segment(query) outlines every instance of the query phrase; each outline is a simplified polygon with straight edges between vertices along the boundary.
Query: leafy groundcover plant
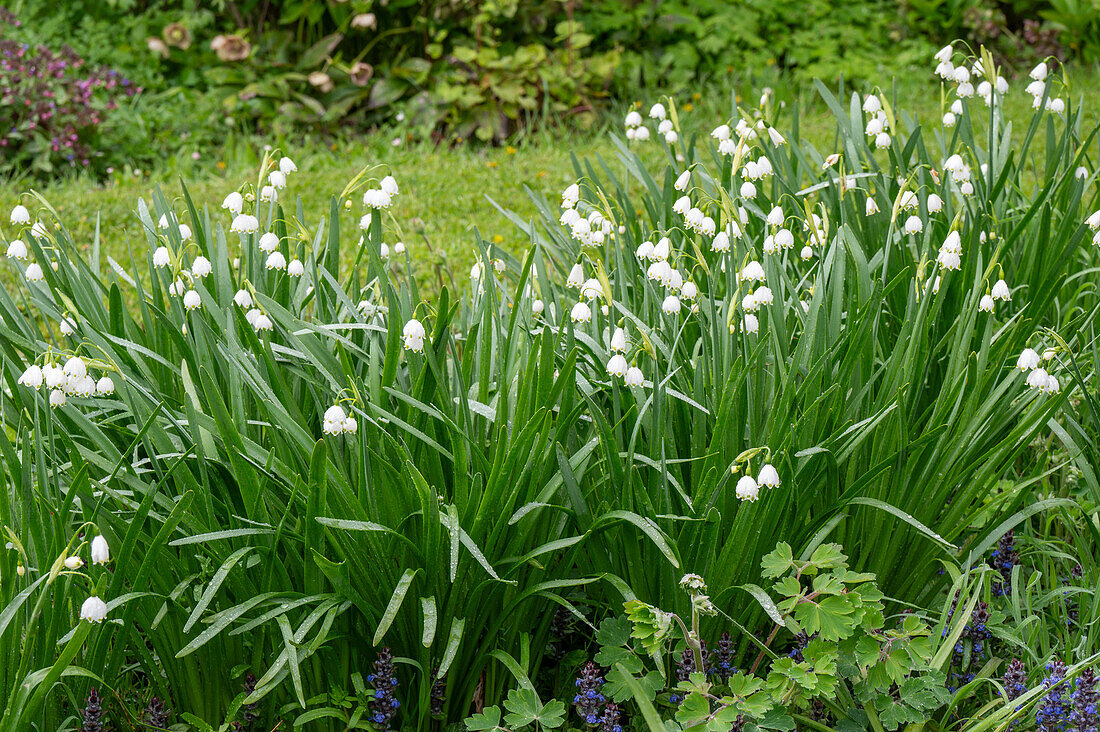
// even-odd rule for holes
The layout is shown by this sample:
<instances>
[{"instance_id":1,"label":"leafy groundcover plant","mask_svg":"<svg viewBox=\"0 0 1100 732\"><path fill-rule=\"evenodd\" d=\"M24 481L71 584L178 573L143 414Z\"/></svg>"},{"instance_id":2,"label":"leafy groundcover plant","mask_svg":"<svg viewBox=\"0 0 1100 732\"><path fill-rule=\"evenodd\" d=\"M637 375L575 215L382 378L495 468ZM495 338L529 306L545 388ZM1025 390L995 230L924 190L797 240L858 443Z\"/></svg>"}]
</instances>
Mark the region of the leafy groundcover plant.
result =
<instances>
[{"instance_id":1,"label":"leafy groundcover plant","mask_svg":"<svg viewBox=\"0 0 1100 732\"><path fill-rule=\"evenodd\" d=\"M578 181L534 223L516 220L532 240L521 260L481 240L468 287L424 293L410 271L415 252L387 210L401 186L383 166L368 167L317 213L293 204L294 161L268 154L257 175L212 207L159 191L136 206L145 242L100 241L74 242L48 201L31 192L11 212L6 251L18 283L0 292L3 373L0 517L8 545L0 560L3 730L180 725L190 729L400 729L466 722L470 729L663 727L662 716L686 727L865 728L957 721L947 674L959 641L992 583L986 555L1010 528L1046 514L1080 517L1079 494L1052 480L1048 449L1034 444L1052 431L1076 466L1086 458L1059 420L1070 398L1090 388L1074 356L1089 349L1096 293L1080 279L1096 263L1089 230L1100 228L1085 151L1094 138L1044 67L1033 72L1037 114L1020 130L1000 114L1007 87L988 58L962 60L946 48L938 60L952 100L942 122L925 129L884 92L843 103L820 87L838 122L835 149L822 153L798 138L797 117L780 133L775 100L736 110L701 140L684 126L672 99L631 115L614 163L578 164ZM990 697L979 724L997 726L1039 698L1035 689L1013 702ZM629 146L665 144L668 166L655 176ZM624 706L607 709L609 680Z\"/></svg>"}]
</instances>

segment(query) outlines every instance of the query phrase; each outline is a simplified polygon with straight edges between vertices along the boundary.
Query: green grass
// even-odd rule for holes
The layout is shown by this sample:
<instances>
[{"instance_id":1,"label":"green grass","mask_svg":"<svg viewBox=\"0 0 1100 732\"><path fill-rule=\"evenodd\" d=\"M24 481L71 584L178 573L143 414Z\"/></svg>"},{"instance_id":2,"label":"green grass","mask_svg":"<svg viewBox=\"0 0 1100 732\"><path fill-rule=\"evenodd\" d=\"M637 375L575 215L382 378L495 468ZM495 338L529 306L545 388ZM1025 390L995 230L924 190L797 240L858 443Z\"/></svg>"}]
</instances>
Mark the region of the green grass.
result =
<instances>
[{"instance_id":1,"label":"green grass","mask_svg":"<svg viewBox=\"0 0 1100 732\"><path fill-rule=\"evenodd\" d=\"M283 196L285 202L301 196L306 211L327 205L328 198L367 165L388 164L406 194L396 200L391 212L399 228L391 240L403 239L411 248L414 262L427 268L450 268L461 277L475 258L472 230L476 225L482 237L516 253L526 245L516 230L489 202L489 198L527 218L536 214L524 187L552 199L568 184L574 182L571 158L614 157L609 131L621 135L622 109L615 109L598 129L584 132L553 130L530 133L513 148L477 147L440 148L424 142L393 148L389 134L343 139L336 142L281 140L277 145L298 163L300 170ZM263 153L263 140L229 142L225 149L208 151L197 160L178 159L152 171L118 170L104 183L77 176L38 187L25 181L0 183L0 201L7 209L23 191L35 186L58 209L78 245L87 248L93 240L98 216L107 254L125 256L127 243L136 244L144 240L136 214L136 200L158 184L170 199L179 197L179 177L186 176L195 200L217 201L244 181L252 180ZM781 83L775 85L781 124L787 123L799 107L801 135L820 149L830 148L835 138L835 119L812 88L792 88ZM728 115L734 91L712 88L694 97L676 97L682 110L689 109L684 125L704 135ZM941 114L939 85L926 77L915 80L898 80L898 100L917 120L938 126ZM1071 100L1100 94L1100 72L1094 66L1069 69ZM1031 111L1022 89L1027 78L1015 80L1006 105L1010 118L1027 118ZM660 146L652 140L638 150L644 161L651 164L662 158ZM344 225L352 228L359 208L357 200ZM657 94L639 97L644 113ZM750 107L759 92L744 91ZM1091 110L1085 120L1096 119Z\"/></svg>"}]
</instances>

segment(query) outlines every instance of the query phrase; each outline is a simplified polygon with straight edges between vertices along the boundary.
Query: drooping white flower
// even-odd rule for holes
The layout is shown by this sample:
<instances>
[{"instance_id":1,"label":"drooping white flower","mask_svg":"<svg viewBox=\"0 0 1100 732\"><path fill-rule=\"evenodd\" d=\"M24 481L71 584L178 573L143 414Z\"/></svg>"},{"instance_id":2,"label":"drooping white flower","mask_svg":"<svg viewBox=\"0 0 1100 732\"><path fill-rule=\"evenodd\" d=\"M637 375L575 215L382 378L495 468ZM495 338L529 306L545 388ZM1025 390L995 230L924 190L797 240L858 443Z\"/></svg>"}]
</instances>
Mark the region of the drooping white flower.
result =
<instances>
[{"instance_id":1,"label":"drooping white flower","mask_svg":"<svg viewBox=\"0 0 1100 732\"><path fill-rule=\"evenodd\" d=\"M881 101L878 96L871 94L866 97L862 106L863 111L869 114L874 114L878 112L882 109Z\"/></svg>"},{"instance_id":2,"label":"drooping white flower","mask_svg":"<svg viewBox=\"0 0 1100 732\"><path fill-rule=\"evenodd\" d=\"M305 271L304 265L302 261L296 258L288 262L287 271L290 276L299 277L303 275Z\"/></svg>"},{"instance_id":3,"label":"drooping white flower","mask_svg":"<svg viewBox=\"0 0 1100 732\"><path fill-rule=\"evenodd\" d=\"M591 321L592 317L592 312L589 306L583 302L578 302L572 307L570 315L571 321L574 323L587 323Z\"/></svg>"},{"instance_id":4,"label":"drooping white flower","mask_svg":"<svg viewBox=\"0 0 1100 732\"><path fill-rule=\"evenodd\" d=\"M1048 373L1045 391L1050 394L1057 394L1061 392L1061 388L1060 383L1054 375Z\"/></svg>"},{"instance_id":5,"label":"drooping white flower","mask_svg":"<svg viewBox=\"0 0 1100 732\"><path fill-rule=\"evenodd\" d=\"M399 187L395 178L391 175L387 175L381 180L380 185L381 190L388 194L390 196L396 196L399 192Z\"/></svg>"},{"instance_id":6,"label":"drooping white flower","mask_svg":"<svg viewBox=\"0 0 1100 732\"><path fill-rule=\"evenodd\" d=\"M765 272L763 267L759 262L752 260L746 264L740 273L740 279L745 281L758 282L763 282L765 279Z\"/></svg>"},{"instance_id":7,"label":"drooping white flower","mask_svg":"<svg viewBox=\"0 0 1100 732\"><path fill-rule=\"evenodd\" d=\"M95 391L97 395L104 396L113 394L115 390L115 386L113 380L108 376L102 376L96 383Z\"/></svg>"},{"instance_id":8,"label":"drooping white flower","mask_svg":"<svg viewBox=\"0 0 1100 732\"><path fill-rule=\"evenodd\" d=\"M168 266L171 257L169 249L165 246L160 246L153 252L153 261L154 267L161 268Z\"/></svg>"},{"instance_id":9,"label":"drooping white flower","mask_svg":"<svg viewBox=\"0 0 1100 732\"><path fill-rule=\"evenodd\" d=\"M581 287L585 280L582 263L578 263L574 264L569 273L566 282L566 286L572 289L576 289Z\"/></svg>"},{"instance_id":10,"label":"drooping white flower","mask_svg":"<svg viewBox=\"0 0 1100 732\"><path fill-rule=\"evenodd\" d=\"M418 320L414 318L406 322L403 329L403 339L405 349L418 353L423 351L426 332L422 323Z\"/></svg>"},{"instance_id":11,"label":"drooping white flower","mask_svg":"<svg viewBox=\"0 0 1100 732\"><path fill-rule=\"evenodd\" d=\"M814 251L812 247L806 244L801 250L800 254L800 258L804 261L808 261L812 259L814 255Z\"/></svg>"},{"instance_id":12,"label":"drooping white flower","mask_svg":"<svg viewBox=\"0 0 1100 732\"><path fill-rule=\"evenodd\" d=\"M581 285L581 297L587 299L592 300L601 296L602 292L602 286L599 280L595 278L590 278Z\"/></svg>"},{"instance_id":13,"label":"drooping white flower","mask_svg":"<svg viewBox=\"0 0 1100 732\"><path fill-rule=\"evenodd\" d=\"M67 400L65 393L60 389L54 389L50 392L49 399L50 407L56 407L63 406Z\"/></svg>"},{"instance_id":14,"label":"drooping white flower","mask_svg":"<svg viewBox=\"0 0 1100 732\"><path fill-rule=\"evenodd\" d=\"M28 258L28 249L26 244L22 240L16 239L10 242L6 251L6 256L11 259L24 260Z\"/></svg>"},{"instance_id":15,"label":"drooping white flower","mask_svg":"<svg viewBox=\"0 0 1100 732\"><path fill-rule=\"evenodd\" d=\"M956 115L952 112L948 111L943 115L942 119L942 123L944 127L948 128L952 128L956 125L957 121Z\"/></svg>"},{"instance_id":16,"label":"drooping white flower","mask_svg":"<svg viewBox=\"0 0 1100 732\"><path fill-rule=\"evenodd\" d=\"M392 195L381 189L369 189L364 192L363 199L363 204L368 207L374 209L384 209L389 207L392 202Z\"/></svg>"},{"instance_id":17,"label":"drooping white flower","mask_svg":"<svg viewBox=\"0 0 1100 732\"><path fill-rule=\"evenodd\" d=\"M1063 114L1065 111L1065 103L1063 99L1059 98L1049 99L1046 105L1047 110L1055 114Z\"/></svg>"},{"instance_id":18,"label":"drooping white flower","mask_svg":"<svg viewBox=\"0 0 1100 732\"><path fill-rule=\"evenodd\" d=\"M764 285L761 285L754 291L753 296L759 305L771 305L774 301L774 296L770 288Z\"/></svg>"},{"instance_id":19,"label":"drooping white flower","mask_svg":"<svg viewBox=\"0 0 1100 732\"><path fill-rule=\"evenodd\" d=\"M698 294L698 286L692 281L687 281L679 288L681 298L687 300L694 300Z\"/></svg>"},{"instance_id":20,"label":"drooping white flower","mask_svg":"<svg viewBox=\"0 0 1100 732\"><path fill-rule=\"evenodd\" d=\"M994 298L987 294L982 296L981 300L980 300L978 309L982 312L992 313L994 310Z\"/></svg>"},{"instance_id":21,"label":"drooping white flower","mask_svg":"<svg viewBox=\"0 0 1100 732\"><path fill-rule=\"evenodd\" d=\"M200 279L210 275L212 271L212 264L206 257L200 255L193 260L191 270L193 276Z\"/></svg>"},{"instance_id":22,"label":"drooping white flower","mask_svg":"<svg viewBox=\"0 0 1100 732\"><path fill-rule=\"evenodd\" d=\"M666 109L660 102L653 104L649 112L649 115L651 119L665 120L667 115Z\"/></svg>"},{"instance_id":23,"label":"drooping white flower","mask_svg":"<svg viewBox=\"0 0 1100 732\"><path fill-rule=\"evenodd\" d=\"M574 207L579 200L580 194L579 186L577 183L573 183L566 188L562 194L562 208L571 209Z\"/></svg>"},{"instance_id":24,"label":"drooping white flower","mask_svg":"<svg viewBox=\"0 0 1100 732\"><path fill-rule=\"evenodd\" d=\"M284 156L279 160L279 171L285 176L298 170L296 165L292 159Z\"/></svg>"},{"instance_id":25,"label":"drooping white flower","mask_svg":"<svg viewBox=\"0 0 1100 732\"><path fill-rule=\"evenodd\" d=\"M231 232L242 234L254 234L259 228L259 221L255 216L248 214L237 214L231 225Z\"/></svg>"},{"instance_id":26,"label":"drooping white flower","mask_svg":"<svg viewBox=\"0 0 1100 732\"><path fill-rule=\"evenodd\" d=\"M686 191L690 183L691 171L689 170L684 170L677 178L674 184L674 189L681 192Z\"/></svg>"},{"instance_id":27,"label":"drooping white flower","mask_svg":"<svg viewBox=\"0 0 1100 732\"><path fill-rule=\"evenodd\" d=\"M944 203L941 197L934 193L931 193L927 199L927 210L931 213L937 213L942 210Z\"/></svg>"},{"instance_id":28,"label":"drooping white flower","mask_svg":"<svg viewBox=\"0 0 1100 732\"><path fill-rule=\"evenodd\" d=\"M923 230L923 222L918 215L911 215L906 221L903 227L903 231L907 234L914 235L921 233Z\"/></svg>"},{"instance_id":29,"label":"drooping white flower","mask_svg":"<svg viewBox=\"0 0 1100 732\"><path fill-rule=\"evenodd\" d=\"M748 501L752 502L757 500L760 492L757 481L750 475L745 475L740 478L736 484L735 493L737 498L743 501Z\"/></svg>"},{"instance_id":30,"label":"drooping white flower","mask_svg":"<svg viewBox=\"0 0 1100 732\"><path fill-rule=\"evenodd\" d=\"M772 226L781 226L785 219L784 213L781 207L777 205L770 210L766 218L767 223Z\"/></svg>"},{"instance_id":31,"label":"drooping white flower","mask_svg":"<svg viewBox=\"0 0 1100 732\"><path fill-rule=\"evenodd\" d=\"M103 600L96 596L90 596L82 604L79 616L80 620L86 621L92 623L100 623L104 621L107 615L108 609L106 604Z\"/></svg>"},{"instance_id":32,"label":"drooping white flower","mask_svg":"<svg viewBox=\"0 0 1100 732\"><path fill-rule=\"evenodd\" d=\"M1041 367L1035 367L1027 376L1026 382L1029 387L1038 389L1041 393L1047 389L1049 381L1049 375L1047 371Z\"/></svg>"},{"instance_id":33,"label":"drooping white flower","mask_svg":"<svg viewBox=\"0 0 1100 732\"><path fill-rule=\"evenodd\" d=\"M222 208L227 210L235 216L239 216L243 210L244 200L242 194L236 191L234 191L226 196L222 204Z\"/></svg>"},{"instance_id":34,"label":"drooping white flower","mask_svg":"<svg viewBox=\"0 0 1100 732\"><path fill-rule=\"evenodd\" d=\"M25 370L18 380L18 384L36 390L40 388L44 380L43 370L38 366L33 364Z\"/></svg>"},{"instance_id":35,"label":"drooping white flower","mask_svg":"<svg viewBox=\"0 0 1100 732\"><path fill-rule=\"evenodd\" d=\"M729 126L724 124L715 128L711 133L712 137L720 141L729 140L731 136L731 132Z\"/></svg>"},{"instance_id":36,"label":"drooping white flower","mask_svg":"<svg viewBox=\"0 0 1100 732\"><path fill-rule=\"evenodd\" d=\"M84 566L84 562L80 556L76 555L72 555L65 558L63 563L66 568L72 570L78 570Z\"/></svg>"},{"instance_id":37,"label":"drooping white flower","mask_svg":"<svg viewBox=\"0 0 1100 732\"><path fill-rule=\"evenodd\" d=\"M772 488L778 487L781 483L777 470L774 466L769 463L762 466L756 482L761 486Z\"/></svg>"},{"instance_id":38,"label":"drooping white flower","mask_svg":"<svg viewBox=\"0 0 1100 732\"><path fill-rule=\"evenodd\" d=\"M739 193L742 198L750 199L754 199L757 194L756 186L750 181L746 181L742 183Z\"/></svg>"},{"instance_id":39,"label":"drooping white flower","mask_svg":"<svg viewBox=\"0 0 1100 732\"><path fill-rule=\"evenodd\" d=\"M769 136L773 145L777 147L786 143L786 140L781 133L773 127L769 127L768 130Z\"/></svg>"},{"instance_id":40,"label":"drooping white flower","mask_svg":"<svg viewBox=\"0 0 1100 732\"><path fill-rule=\"evenodd\" d=\"M532 313L536 318L542 315L545 309L545 304L543 300L539 299L535 299L532 303Z\"/></svg>"},{"instance_id":41,"label":"drooping white flower","mask_svg":"<svg viewBox=\"0 0 1100 732\"><path fill-rule=\"evenodd\" d=\"M609 360L606 367L608 375L621 378L625 376L629 367L625 357L619 353L615 353Z\"/></svg>"},{"instance_id":42,"label":"drooping white flower","mask_svg":"<svg viewBox=\"0 0 1100 732\"><path fill-rule=\"evenodd\" d=\"M67 381L63 368L54 363L48 363L42 368L42 372L46 386L50 388L59 388Z\"/></svg>"},{"instance_id":43,"label":"drooping white flower","mask_svg":"<svg viewBox=\"0 0 1100 732\"><path fill-rule=\"evenodd\" d=\"M778 249L791 249L794 245L794 235L789 229L783 228L775 233L775 244Z\"/></svg>"},{"instance_id":44,"label":"drooping white flower","mask_svg":"<svg viewBox=\"0 0 1100 732\"><path fill-rule=\"evenodd\" d=\"M937 262L943 270L951 270L956 271L961 268L961 257L957 252L949 251L941 249L937 256Z\"/></svg>"},{"instance_id":45,"label":"drooping white flower","mask_svg":"<svg viewBox=\"0 0 1100 732\"><path fill-rule=\"evenodd\" d=\"M63 368L65 376L71 379L83 379L87 374L87 366L81 357L77 356L73 356L67 360Z\"/></svg>"},{"instance_id":46,"label":"drooping white flower","mask_svg":"<svg viewBox=\"0 0 1100 732\"><path fill-rule=\"evenodd\" d=\"M631 110L626 116L624 122L626 127L637 127L643 124L643 120L640 114L635 110Z\"/></svg>"},{"instance_id":47,"label":"drooping white flower","mask_svg":"<svg viewBox=\"0 0 1100 732\"><path fill-rule=\"evenodd\" d=\"M662 309L666 314L671 315L678 314L681 310L681 300L676 294L669 294L664 300L662 304Z\"/></svg>"},{"instance_id":48,"label":"drooping white flower","mask_svg":"<svg viewBox=\"0 0 1100 732\"><path fill-rule=\"evenodd\" d=\"M1011 301L1011 292L1009 287L1004 279L999 279L992 288L991 293L993 298L1005 301Z\"/></svg>"},{"instance_id":49,"label":"drooping white flower","mask_svg":"<svg viewBox=\"0 0 1100 732\"><path fill-rule=\"evenodd\" d=\"M667 237L662 237L653 248L651 259L663 261L667 260L671 252L671 240Z\"/></svg>"},{"instance_id":50,"label":"drooping white flower","mask_svg":"<svg viewBox=\"0 0 1100 732\"><path fill-rule=\"evenodd\" d=\"M193 310L199 308L201 305L201 298L197 291L192 289L187 291L183 297L183 304L186 310Z\"/></svg>"},{"instance_id":51,"label":"drooping white flower","mask_svg":"<svg viewBox=\"0 0 1100 732\"><path fill-rule=\"evenodd\" d=\"M621 328L616 328L610 340L610 351L618 353L625 353L627 349L627 343L625 331Z\"/></svg>"},{"instance_id":52,"label":"drooping white flower","mask_svg":"<svg viewBox=\"0 0 1100 732\"><path fill-rule=\"evenodd\" d=\"M287 264L285 256L280 252L276 251L269 254L265 262L266 269L271 270L285 270Z\"/></svg>"},{"instance_id":53,"label":"drooping white flower","mask_svg":"<svg viewBox=\"0 0 1100 732\"><path fill-rule=\"evenodd\" d=\"M737 143L732 139L720 140L718 147L719 153L724 156L731 156L737 151Z\"/></svg>"},{"instance_id":54,"label":"drooping white flower","mask_svg":"<svg viewBox=\"0 0 1100 732\"><path fill-rule=\"evenodd\" d=\"M12 209L10 217L10 223L14 226L24 226L30 223L31 219L29 211L25 206L19 204Z\"/></svg>"},{"instance_id":55,"label":"drooping white flower","mask_svg":"<svg viewBox=\"0 0 1100 732\"><path fill-rule=\"evenodd\" d=\"M333 405L326 410L324 414L322 427L325 434L336 435L343 433L347 416L345 411L340 405Z\"/></svg>"},{"instance_id":56,"label":"drooping white flower","mask_svg":"<svg viewBox=\"0 0 1100 732\"><path fill-rule=\"evenodd\" d=\"M44 278L42 267L36 262L32 262L27 267L25 271L25 277L30 282L41 282Z\"/></svg>"},{"instance_id":57,"label":"drooping white flower","mask_svg":"<svg viewBox=\"0 0 1100 732\"><path fill-rule=\"evenodd\" d=\"M640 368L632 365L627 371L624 377L625 384L630 387L641 387L644 383L644 375Z\"/></svg>"},{"instance_id":58,"label":"drooping white flower","mask_svg":"<svg viewBox=\"0 0 1100 732\"><path fill-rule=\"evenodd\" d=\"M749 293L743 297L741 304L742 309L746 312L755 312L759 307L759 302L753 293Z\"/></svg>"},{"instance_id":59,"label":"drooping white flower","mask_svg":"<svg viewBox=\"0 0 1100 732\"><path fill-rule=\"evenodd\" d=\"M1041 100L1046 90L1046 84L1041 80L1035 80L1028 84L1024 90L1036 100Z\"/></svg>"},{"instance_id":60,"label":"drooping white flower","mask_svg":"<svg viewBox=\"0 0 1100 732\"><path fill-rule=\"evenodd\" d=\"M1021 353L1017 362L1017 368L1022 371L1027 371L1032 370L1038 367L1040 362L1040 358L1037 352L1030 348L1025 348Z\"/></svg>"},{"instance_id":61,"label":"drooping white flower","mask_svg":"<svg viewBox=\"0 0 1100 732\"><path fill-rule=\"evenodd\" d=\"M31 234L36 238L48 238L49 231L41 221L36 221L31 228Z\"/></svg>"},{"instance_id":62,"label":"drooping white flower","mask_svg":"<svg viewBox=\"0 0 1100 732\"><path fill-rule=\"evenodd\" d=\"M283 190L286 186L286 175L280 170L275 170L270 173L268 177L268 182L270 186L277 190Z\"/></svg>"},{"instance_id":63,"label":"drooping white flower","mask_svg":"<svg viewBox=\"0 0 1100 732\"><path fill-rule=\"evenodd\" d=\"M93 565L98 564L107 564L110 560L110 554L108 542L102 535L96 535L93 539L90 546L91 560Z\"/></svg>"},{"instance_id":64,"label":"drooping white flower","mask_svg":"<svg viewBox=\"0 0 1100 732\"><path fill-rule=\"evenodd\" d=\"M260 195L260 202L271 202L279 200L277 190L274 186L266 185L261 188Z\"/></svg>"},{"instance_id":65,"label":"drooping white flower","mask_svg":"<svg viewBox=\"0 0 1100 732\"><path fill-rule=\"evenodd\" d=\"M1029 74L1029 78L1038 81L1043 81L1047 77L1048 69L1045 62L1040 62L1033 68Z\"/></svg>"},{"instance_id":66,"label":"drooping white flower","mask_svg":"<svg viewBox=\"0 0 1100 732\"><path fill-rule=\"evenodd\" d=\"M244 309L252 308L253 300L250 293L245 289L239 289L235 294L233 299L234 299L235 304Z\"/></svg>"}]
</instances>

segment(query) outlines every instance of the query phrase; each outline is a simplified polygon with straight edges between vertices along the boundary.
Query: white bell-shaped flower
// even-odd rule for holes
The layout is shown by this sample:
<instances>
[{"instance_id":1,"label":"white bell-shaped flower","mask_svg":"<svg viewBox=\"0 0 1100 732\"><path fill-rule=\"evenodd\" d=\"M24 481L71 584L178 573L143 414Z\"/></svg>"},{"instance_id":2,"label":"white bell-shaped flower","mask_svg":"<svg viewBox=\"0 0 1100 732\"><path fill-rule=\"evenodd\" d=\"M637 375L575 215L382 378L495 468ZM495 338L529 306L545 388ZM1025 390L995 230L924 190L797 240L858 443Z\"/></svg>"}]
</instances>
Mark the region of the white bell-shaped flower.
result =
<instances>
[{"instance_id":1,"label":"white bell-shaped flower","mask_svg":"<svg viewBox=\"0 0 1100 732\"><path fill-rule=\"evenodd\" d=\"M625 358L622 354L616 353L609 360L606 367L607 371L610 376L622 378L626 376L629 366Z\"/></svg>"},{"instance_id":2,"label":"white bell-shaped flower","mask_svg":"<svg viewBox=\"0 0 1100 732\"><path fill-rule=\"evenodd\" d=\"M403 329L403 337L405 349L415 352L422 352L423 350L426 333L424 326L420 321L414 318L406 322Z\"/></svg>"},{"instance_id":3,"label":"white bell-shaped flower","mask_svg":"<svg viewBox=\"0 0 1100 732\"><path fill-rule=\"evenodd\" d=\"M79 615L80 620L86 621L92 623L100 623L104 621L107 615L108 609L106 604L103 600L96 596L90 596L83 602Z\"/></svg>"},{"instance_id":4,"label":"white bell-shaped flower","mask_svg":"<svg viewBox=\"0 0 1100 732\"><path fill-rule=\"evenodd\" d=\"M234 191L226 196L222 204L222 208L227 210L235 216L239 216L243 210L244 200L242 194L236 191Z\"/></svg>"},{"instance_id":5,"label":"white bell-shaped flower","mask_svg":"<svg viewBox=\"0 0 1100 732\"><path fill-rule=\"evenodd\" d=\"M110 553L107 540L101 535L96 535L92 540L90 549L92 564L107 564L110 560Z\"/></svg>"},{"instance_id":6,"label":"white bell-shaped flower","mask_svg":"<svg viewBox=\"0 0 1100 732\"><path fill-rule=\"evenodd\" d=\"M1025 348L1021 353L1017 362L1017 368L1022 371L1029 371L1037 368L1040 363L1040 358L1038 353L1034 350L1030 348Z\"/></svg>"},{"instance_id":7,"label":"white bell-shaped flower","mask_svg":"<svg viewBox=\"0 0 1100 732\"><path fill-rule=\"evenodd\" d=\"M757 479L759 486L771 488L777 487L781 484L777 469L769 463L762 466Z\"/></svg>"},{"instance_id":8,"label":"white bell-shaped flower","mask_svg":"<svg viewBox=\"0 0 1100 732\"><path fill-rule=\"evenodd\" d=\"M6 251L6 256L11 259L22 260L26 260L29 255L27 245L22 240L16 239L10 242Z\"/></svg>"},{"instance_id":9,"label":"white bell-shaped flower","mask_svg":"<svg viewBox=\"0 0 1100 732\"><path fill-rule=\"evenodd\" d=\"M19 378L17 383L23 386L37 390L41 387L44 381L44 377L42 369L38 366L33 364L27 368Z\"/></svg>"},{"instance_id":10,"label":"white bell-shaped flower","mask_svg":"<svg viewBox=\"0 0 1100 732\"><path fill-rule=\"evenodd\" d=\"M745 475L740 478L736 484L735 493L737 498L743 501L748 501L752 502L757 500L760 492L758 482L750 475Z\"/></svg>"},{"instance_id":11,"label":"white bell-shaped flower","mask_svg":"<svg viewBox=\"0 0 1100 732\"><path fill-rule=\"evenodd\" d=\"M570 315L571 321L574 323L589 323L592 318L592 312L589 306L583 302L578 302L572 307Z\"/></svg>"}]
</instances>

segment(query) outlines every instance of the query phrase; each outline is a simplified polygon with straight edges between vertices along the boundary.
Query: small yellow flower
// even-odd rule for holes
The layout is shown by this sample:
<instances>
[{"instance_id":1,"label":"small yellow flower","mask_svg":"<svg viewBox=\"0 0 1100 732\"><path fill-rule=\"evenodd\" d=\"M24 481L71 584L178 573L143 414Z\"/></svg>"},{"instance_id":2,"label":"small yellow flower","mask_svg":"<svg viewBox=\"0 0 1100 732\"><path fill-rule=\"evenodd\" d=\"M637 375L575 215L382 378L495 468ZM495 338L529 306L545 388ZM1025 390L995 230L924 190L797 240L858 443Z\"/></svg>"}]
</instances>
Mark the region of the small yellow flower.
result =
<instances>
[{"instance_id":1,"label":"small yellow flower","mask_svg":"<svg viewBox=\"0 0 1100 732\"><path fill-rule=\"evenodd\" d=\"M223 170L227 167L225 162L223 161L217 161L216 166L219 170Z\"/></svg>"},{"instance_id":2,"label":"small yellow flower","mask_svg":"<svg viewBox=\"0 0 1100 732\"><path fill-rule=\"evenodd\" d=\"M542 170L536 174L536 177L540 179L546 176L548 171Z\"/></svg>"},{"instance_id":3,"label":"small yellow flower","mask_svg":"<svg viewBox=\"0 0 1100 732\"><path fill-rule=\"evenodd\" d=\"M689 102L688 102L684 104L683 108L685 112L691 112L693 109L693 104Z\"/></svg>"},{"instance_id":4,"label":"small yellow flower","mask_svg":"<svg viewBox=\"0 0 1100 732\"><path fill-rule=\"evenodd\" d=\"M502 235L497 234L493 236L493 243L498 244L503 243L504 239Z\"/></svg>"},{"instance_id":5,"label":"small yellow flower","mask_svg":"<svg viewBox=\"0 0 1100 732\"><path fill-rule=\"evenodd\" d=\"M517 152L516 148L510 145L508 147L507 145L505 152L509 155L513 155Z\"/></svg>"},{"instance_id":6,"label":"small yellow flower","mask_svg":"<svg viewBox=\"0 0 1100 732\"><path fill-rule=\"evenodd\" d=\"M486 165L490 168L494 168L498 167L498 163L495 161L489 161Z\"/></svg>"},{"instance_id":7,"label":"small yellow flower","mask_svg":"<svg viewBox=\"0 0 1100 732\"><path fill-rule=\"evenodd\" d=\"M697 93L693 93L692 98L695 101L699 101L701 98L701 93L695 92Z\"/></svg>"}]
</instances>

